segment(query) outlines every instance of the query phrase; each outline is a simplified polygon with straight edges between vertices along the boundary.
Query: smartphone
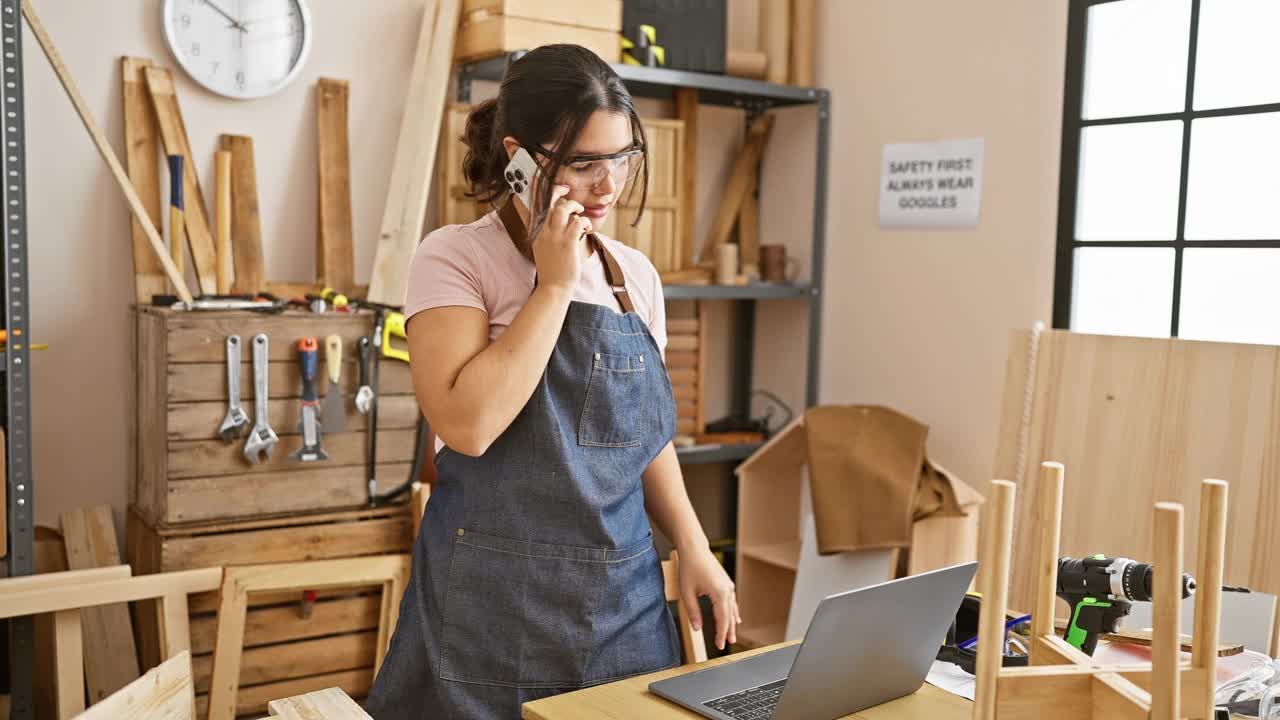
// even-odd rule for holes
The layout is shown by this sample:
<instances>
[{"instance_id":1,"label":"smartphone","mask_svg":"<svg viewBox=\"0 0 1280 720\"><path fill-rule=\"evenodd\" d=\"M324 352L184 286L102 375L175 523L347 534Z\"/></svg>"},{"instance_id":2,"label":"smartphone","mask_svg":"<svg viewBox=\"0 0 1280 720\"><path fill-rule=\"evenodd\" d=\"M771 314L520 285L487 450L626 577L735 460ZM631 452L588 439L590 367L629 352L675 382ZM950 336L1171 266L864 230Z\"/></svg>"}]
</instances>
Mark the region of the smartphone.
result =
<instances>
[{"instance_id":1,"label":"smartphone","mask_svg":"<svg viewBox=\"0 0 1280 720\"><path fill-rule=\"evenodd\" d=\"M532 198L532 187L533 181L539 174L537 165L527 150L521 146L516 152L504 170L504 176L512 192L524 203L526 208L532 212L533 207Z\"/></svg>"}]
</instances>

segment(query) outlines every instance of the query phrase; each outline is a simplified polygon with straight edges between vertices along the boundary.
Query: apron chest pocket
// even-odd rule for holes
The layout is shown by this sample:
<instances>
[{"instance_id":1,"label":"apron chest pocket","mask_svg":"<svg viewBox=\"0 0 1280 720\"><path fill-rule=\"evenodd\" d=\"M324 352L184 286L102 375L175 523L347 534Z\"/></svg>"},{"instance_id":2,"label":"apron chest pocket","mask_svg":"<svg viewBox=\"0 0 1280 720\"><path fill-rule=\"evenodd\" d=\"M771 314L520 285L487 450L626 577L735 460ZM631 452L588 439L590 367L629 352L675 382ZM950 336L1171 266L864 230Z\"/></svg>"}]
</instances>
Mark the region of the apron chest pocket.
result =
<instances>
[{"instance_id":1,"label":"apron chest pocket","mask_svg":"<svg viewBox=\"0 0 1280 720\"><path fill-rule=\"evenodd\" d=\"M646 405L650 402L648 382L649 373L644 355L614 355L596 352L588 379L586 393L578 430L578 445L596 447L635 447L641 444L640 419L649 416Z\"/></svg>"},{"instance_id":2,"label":"apron chest pocket","mask_svg":"<svg viewBox=\"0 0 1280 720\"><path fill-rule=\"evenodd\" d=\"M609 602L601 603L617 573L639 567L654 552L651 538L629 549L610 551L525 542L465 530L454 543L442 623L440 677L451 680L521 688L573 688L605 679L593 677L600 669L598 625L608 619L597 617L600 613L613 614Z\"/></svg>"}]
</instances>

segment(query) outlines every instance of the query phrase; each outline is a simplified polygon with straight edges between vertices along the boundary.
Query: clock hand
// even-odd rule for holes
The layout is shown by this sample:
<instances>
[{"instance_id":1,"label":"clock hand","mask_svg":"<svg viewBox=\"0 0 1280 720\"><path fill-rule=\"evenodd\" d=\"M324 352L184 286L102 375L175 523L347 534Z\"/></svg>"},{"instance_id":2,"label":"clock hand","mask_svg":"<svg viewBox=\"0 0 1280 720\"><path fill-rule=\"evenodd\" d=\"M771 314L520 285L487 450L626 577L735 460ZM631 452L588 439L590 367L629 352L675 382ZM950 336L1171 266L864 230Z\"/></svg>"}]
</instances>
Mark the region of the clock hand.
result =
<instances>
[{"instance_id":1,"label":"clock hand","mask_svg":"<svg viewBox=\"0 0 1280 720\"><path fill-rule=\"evenodd\" d=\"M203 0L204 3L226 19L231 22L233 27L239 30L243 33L247 31L246 27L240 22L230 15L211 0Z\"/></svg>"}]
</instances>

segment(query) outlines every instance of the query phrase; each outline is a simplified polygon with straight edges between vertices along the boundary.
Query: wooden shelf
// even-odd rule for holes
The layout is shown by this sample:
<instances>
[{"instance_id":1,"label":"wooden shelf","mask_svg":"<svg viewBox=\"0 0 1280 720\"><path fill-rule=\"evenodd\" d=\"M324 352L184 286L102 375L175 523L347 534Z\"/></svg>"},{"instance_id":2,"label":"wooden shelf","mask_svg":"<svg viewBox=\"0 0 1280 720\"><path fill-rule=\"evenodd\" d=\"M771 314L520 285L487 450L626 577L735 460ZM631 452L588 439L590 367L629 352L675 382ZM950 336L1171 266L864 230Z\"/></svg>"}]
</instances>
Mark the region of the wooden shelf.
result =
<instances>
[{"instance_id":1,"label":"wooden shelf","mask_svg":"<svg viewBox=\"0 0 1280 720\"><path fill-rule=\"evenodd\" d=\"M752 545L748 546L744 545L739 545L739 553L744 556L768 563L774 566L794 571L798 568L801 540L795 540L778 543Z\"/></svg>"},{"instance_id":2,"label":"wooden shelf","mask_svg":"<svg viewBox=\"0 0 1280 720\"><path fill-rule=\"evenodd\" d=\"M724 444L696 445L677 449L677 454L681 464L702 464L718 462L732 462L746 459L760 447L763 443L743 443L741 444Z\"/></svg>"},{"instance_id":3,"label":"wooden shelf","mask_svg":"<svg viewBox=\"0 0 1280 720\"><path fill-rule=\"evenodd\" d=\"M785 299L806 297L812 291L811 286L785 283L754 283L746 285L664 285L663 294L665 299L752 300Z\"/></svg>"},{"instance_id":4,"label":"wooden shelf","mask_svg":"<svg viewBox=\"0 0 1280 720\"><path fill-rule=\"evenodd\" d=\"M738 627L737 632L738 644L746 649L757 648L784 642L785 638L785 624L769 624L759 625L745 624Z\"/></svg>"}]
</instances>

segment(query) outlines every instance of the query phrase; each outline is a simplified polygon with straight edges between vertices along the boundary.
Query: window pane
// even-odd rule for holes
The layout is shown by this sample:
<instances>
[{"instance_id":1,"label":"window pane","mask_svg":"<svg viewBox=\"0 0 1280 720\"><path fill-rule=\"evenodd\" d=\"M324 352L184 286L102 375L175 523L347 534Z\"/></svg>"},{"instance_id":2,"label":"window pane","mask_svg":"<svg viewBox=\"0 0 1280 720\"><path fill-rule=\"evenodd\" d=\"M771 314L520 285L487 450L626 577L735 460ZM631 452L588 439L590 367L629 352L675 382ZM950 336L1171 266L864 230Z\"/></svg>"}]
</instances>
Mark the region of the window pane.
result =
<instances>
[{"instance_id":1,"label":"window pane","mask_svg":"<svg viewBox=\"0 0 1280 720\"><path fill-rule=\"evenodd\" d=\"M1160 122L1086 127L1082 130L1076 226L1076 238L1080 240L1173 240L1176 233L1182 133L1183 124L1180 120Z\"/></svg>"},{"instance_id":2,"label":"window pane","mask_svg":"<svg viewBox=\"0 0 1280 720\"><path fill-rule=\"evenodd\" d=\"M1192 122L1190 159L1188 175L1188 199L1185 238L1195 240L1244 239L1280 239L1280 175L1275 171L1280 157L1280 113L1263 114L1199 119Z\"/></svg>"},{"instance_id":3,"label":"window pane","mask_svg":"<svg viewBox=\"0 0 1280 720\"><path fill-rule=\"evenodd\" d=\"M1183 111L1185 106L1187 55L1189 36L1190 0L1126 0L1097 5L1090 8L1087 23L1083 116L1087 119Z\"/></svg>"},{"instance_id":4,"label":"window pane","mask_svg":"<svg viewBox=\"0 0 1280 720\"><path fill-rule=\"evenodd\" d=\"M1280 249L1234 248L1212 249L1187 248L1184 252L1179 325L1179 336L1191 339L1270 344L1280 344L1280 255Z\"/></svg>"},{"instance_id":5,"label":"window pane","mask_svg":"<svg viewBox=\"0 0 1280 720\"><path fill-rule=\"evenodd\" d=\"M1280 102L1280 84L1277 80L1276 32L1280 25L1280 3L1273 0L1201 0L1197 49L1194 109L1205 109Z\"/></svg>"},{"instance_id":6,"label":"window pane","mask_svg":"<svg viewBox=\"0 0 1280 720\"><path fill-rule=\"evenodd\" d=\"M1086 248L1076 249L1071 326L1072 331L1098 334L1167 337L1170 329L1172 308L1174 252L1171 248Z\"/></svg>"}]
</instances>

